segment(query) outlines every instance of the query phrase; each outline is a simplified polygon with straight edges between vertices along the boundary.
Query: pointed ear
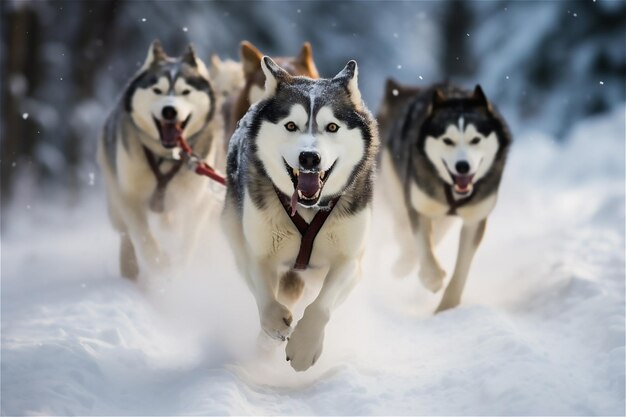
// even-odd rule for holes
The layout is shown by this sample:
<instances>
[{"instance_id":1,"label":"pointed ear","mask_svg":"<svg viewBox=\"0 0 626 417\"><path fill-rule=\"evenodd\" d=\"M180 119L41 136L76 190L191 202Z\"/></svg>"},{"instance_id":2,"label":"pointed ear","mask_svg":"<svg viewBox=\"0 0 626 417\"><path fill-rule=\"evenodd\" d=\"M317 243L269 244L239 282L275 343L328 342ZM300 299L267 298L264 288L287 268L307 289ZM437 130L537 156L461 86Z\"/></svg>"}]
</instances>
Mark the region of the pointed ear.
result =
<instances>
[{"instance_id":1,"label":"pointed ear","mask_svg":"<svg viewBox=\"0 0 626 417\"><path fill-rule=\"evenodd\" d=\"M212 68L218 72L219 72L220 69L222 65L222 61L218 55L216 54L212 54L210 59Z\"/></svg>"},{"instance_id":2,"label":"pointed ear","mask_svg":"<svg viewBox=\"0 0 626 417\"><path fill-rule=\"evenodd\" d=\"M240 50L241 60L246 78L250 78L252 74L259 69L263 55L254 45L247 41L242 41L240 45Z\"/></svg>"},{"instance_id":3,"label":"pointed ear","mask_svg":"<svg viewBox=\"0 0 626 417\"><path fill-rule=\"evenodd\" d=\"M300 51L297 57L296 56L296 60L300 62L305 63L311 60L312 60L312 48L310 43L308 42L304 42Z\"/></svg>"},{"instance_id":4,"label":"pointed ear","mask_svg":"<svg viewBox=\"0 0 626 417\"><path fill-rule=\"evenodd\" d=\"M198 63L197 62L197 56L193 47L190 43L186 49L181 59L182 62L187 64L193 67L197 67Z\"/></svg>"},{"instance_id":5,"label":"pointed ear","mask_svg":"<svg viewBox=\"0 0 626 417\"><path fill-rule=\"evenodd\" d=\"M402 88L402 86L395 80L391 78L386 79L385 92L385 96L389 98L397 97Z\"/></svg>"},{"instance_id":6,"label":"pointed ear","mask_svg":"<svg viewBox=\"0 0 626 417\"><path fill-rule=\"evenodd\" d=\"M432 103L435 108L440 106L445 102L447 98L445 96L443 92L440 88L436 88L433 94L432 101Z\"/></svg>"},{"instance_id":7,"label":"pointed ear","mask_svg":"<svg viewBox=\"0 0 626 417\"><path fill-rule=\"evenodd\" d=\"M350 99L354 105L358 108L362 108L362 101L361 94L358 88L358 66L356 60L350 60L347 64L333 79L333 81L342 83L348 91L350 96Z\"/></svg>"},{"instance_id":8,"label":"pointed ear","mask_svg":"<svg viewBox=\"0 0 626 417\"><path fill-rule=\"evenodd\" d=\"M479 105L483 106L489 110L490 111L492 110L491 105L485 95L484 92L479 84L478 83L475 87L472 97L475 100L479 103Z\"/></svg>"},{"instance_id":9,"label":"pointed ear","mask_svg":"<svg viewBox=\"0 0 626 417\"><path fill-rule=\"evenodd\" d=\"M435 88L432 97L430 105L429 103L428 112L426 113L430 114L436 109L440 107L447 100L443 92L440 88Z\"/></svg>"},{"instance_id":10,"label":"pointed ear","mask_svg":"<svg viewBox=\"0 0 626 417\"><path fill-rule=\"evenodd\" d=\"M152 42L149 48L147 56L145 61L143 65L140 70L140 72L146 70L152 66L167 59L167 55L163 49L160 41L157 39Z\"/></svg>"},{"instance_id":11,"label":"pointed ear","mask_svg":"<svg viewBox=\"0 0 626 417\"><path fill-rule=\"evenodd\" d=\"M261 61L261 67L264 73L266 78L265 85L265 93L264 98L271 97L275 95L277 88L280 83L287 82L291 81L291 76L282 68L275 63L270 57L264 56Z\"/></svg>"},{"instance_id":12,"label":"pointed ear","mask_svg":"<svg viewBox=\"0 0 626 417\"><path fill-rule=\"evenodd\" d=\"M304 42L300 51L296 58L296 62L298 62L308 69L308 71L311 78L319 78L319 74L315 65L313 58L312 47L309 42Z\"/></svg>"},{"instance_id":13,"label":"pointed ear","mask_svg":"<svg viewBox=\"0 0 626 417\"><path fill-rule=\"evenodd\" d=\"M198 58L194 48L192 44L189 44L185 52L181 58L181 62L185 63L197 69L197 70L204 78L208 79L210 78L209 73L203 61Z\"/></svg>"}]
</instances>

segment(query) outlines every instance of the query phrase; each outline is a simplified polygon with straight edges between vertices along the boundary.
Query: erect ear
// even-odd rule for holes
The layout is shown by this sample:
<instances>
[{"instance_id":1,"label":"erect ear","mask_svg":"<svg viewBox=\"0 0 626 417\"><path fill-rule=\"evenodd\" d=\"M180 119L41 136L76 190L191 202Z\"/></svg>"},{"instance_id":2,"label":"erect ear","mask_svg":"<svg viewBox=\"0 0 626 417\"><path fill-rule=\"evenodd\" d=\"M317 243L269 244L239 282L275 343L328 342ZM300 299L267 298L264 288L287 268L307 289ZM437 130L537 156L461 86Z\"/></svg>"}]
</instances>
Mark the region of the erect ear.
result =
<instances>
[{"instance_id":1,"label":"erect ear","mask_svg":"<svg viewBox=\"0 0 626 417\"><path fill-rule=\"evenodd\" d=\"M147 56L145 61L143 65L140 70L140 72L146 70L152 66L164 61L167 59L167 55L163 49L160 41L157 39L152 42L149 48Z\"/></svg>"},{"instance_id":2,"label":"erect ear","mask_svg":"<svg viewBox=\"0 0 626 417\"><path fill-rule=\"evenodd\" d=\"M440 107L447 99L444 94L442 90L439 88L435 88L432 95L431 102L428 107L428 109L427 113L430 114L436 109Z\"/></svg>"},{"instance_id":3,"label":"erect ear","mask_svg":"<svg viewBox=\"0 0 626 417\"><path fill-rule=\"evenodd\" d=\"M397 97L402 87L397 81L391 78L386 79L385 92L385 96L389 98Z\"/></svg>"},{"instance_id":4,"label":"erect ear","mask_svg":"<svg viewBox=\"0 0 626 417\"><path fill-rule=\"evenodd\" d=\"M295 61L306 67L308 71L311 78L319 78L319 74L315 65L313 58L312 47L309 42L304 42L300 51Z\"/></svg>"},{"instance_id":5,"label":"erect ear","mask_svg":"<svg viewBox=\"0 0 626 417\"><path fill-rule=\"evenodd\" d=\"M240 45L240 52L244 73L246 76L246 78L250 78L252 74L259 69L263 55L254 45L247 41L242 41Z\"/></svg>"},{"instance_id":6,"label":"erect ear","mask_svg":"<svg viewBox=\"0 0 626 417\"><path fill-rule=\"evenodd\" d=\"M265 85L265 93L264 98L271 97L275 95L277 88L280 83L289 82L292 78L289 73L279 66L268 56L264 56L261 61L261 67L264 73L266 78Z\"/></svg>"},{"instance_id":7,"label":"erect ear","mask_svg":"<svg viewBox=\"0 0 626 417\"><path fill-rule=\"evenodd\" d=\"M362 107L362 101L361 94L358 88L358 68L356 60L350 60L347 64L333 79L333 81L342 83L345 86L349 93L350 99L354 105L358 108Z\"/></svg>"},{"instance_id":8,"label":"erect ear","mask_svg":"<svg viewBox=\"0 0 626 417\"><path fill-rule=\"evenodd\" d=\"M198 72L205 78L209 79L209 73L203 61L198 58L194 48L192 44L189 44L186 49L182 57L181 58L181 62L185 63L197 69Z\"/></svg>"},{"instance_id":9,"label":"erect ear","mask_svg":"<svg viewBox=\"0 0 626 417\"><path fill-rule=\"evenodd\" d=\"M432 103L435 108L441 106L447 99L445 95L441 89L437 87L434 91L432 99Z\"/></svg>"},{"instance_id":10,"label":"erect ear","mask_svg":"<svg viewBox=\"0 0 626 417\"><path fill-rule=\"evenodd\" d=\"M218 55L216 54L212 54L210 59L212 68L219 72L220 69L222 65L222 61Z\"/></svg>"},{"instance_id":11,"label":"erect ear","mask_svg":"<svg viewBox=\"0 0 626 417\"><path fill-rule=\"evenodd\" d=\"M182 62L194 67L196 67L198 64L197 60L197 56L193 47L190 43L186 49L181 59Z\"/></svg>"},{"instance_id":12,"label":"erect ear","mask_svg":"<svg viewBox=\"0 0 626 417\"><path fill-rule=\"evenodd\" d=\"M487 110L491 111L492 110L491 105L485 95L480 85L478 83L475 87L472 97L475 100L482 106L484 106Z\"/></svg>"}]
</instances>

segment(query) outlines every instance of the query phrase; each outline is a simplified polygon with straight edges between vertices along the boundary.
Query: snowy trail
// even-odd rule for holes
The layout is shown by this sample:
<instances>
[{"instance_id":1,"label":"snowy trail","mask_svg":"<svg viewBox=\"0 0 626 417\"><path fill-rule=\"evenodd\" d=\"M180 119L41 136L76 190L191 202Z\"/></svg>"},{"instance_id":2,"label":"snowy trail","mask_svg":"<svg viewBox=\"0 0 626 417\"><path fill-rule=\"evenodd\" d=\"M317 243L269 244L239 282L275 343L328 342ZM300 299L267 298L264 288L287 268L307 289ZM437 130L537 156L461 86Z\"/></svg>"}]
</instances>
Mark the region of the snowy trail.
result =
<instances>
[{"instance_id":1,"label":"snowy trail","mask_svg":"<svg viewBox=\"0 0 626 417\"><path fill-rule=\"evenodd\" d=\"M236 273L219 227L207 234L206 250L199 255L191 274L150 298L117 274L117 240L107 223L101 191L72 209L58 203L31 201L32 210L12 208L13 225L2 235L2 414L164 415L183 414L450 414L557 415L624 414L625 341L624 266L624 108L610 115L582 122L564 148L537 134L518 139L512 151L499 201L470 275L461 307L433 317L440 294L432 295L420 286L415 273L404 279L392 278L390 271L397 249L389 230L388 209L378 200L363 280L332 318L327 330L324 354L317 365L306 373L294 373L284 358L284 347L262 352L256 350L257 318L253 299ZM454 239L445 240L438 251L449 272L455 256Z\"/></svg>"}]
</instances>

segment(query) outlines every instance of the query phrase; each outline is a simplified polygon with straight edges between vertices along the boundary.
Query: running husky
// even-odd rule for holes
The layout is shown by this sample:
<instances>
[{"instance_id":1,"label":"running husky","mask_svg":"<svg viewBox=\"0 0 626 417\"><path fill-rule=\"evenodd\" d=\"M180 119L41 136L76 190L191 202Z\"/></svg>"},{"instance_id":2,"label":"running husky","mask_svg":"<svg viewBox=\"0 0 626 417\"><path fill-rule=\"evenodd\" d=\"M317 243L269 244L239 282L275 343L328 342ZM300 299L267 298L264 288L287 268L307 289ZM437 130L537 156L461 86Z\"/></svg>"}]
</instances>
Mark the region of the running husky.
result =
<instances>
[{"instance_id":1,"label":"running husky","mask_svg":"<svg viewBox=\"0 0 626 417\"><path fill-rule=\"evenodd\" d=\"M182 244L175 249L184 256L188 256L192 250L207 210L203 206L207 191L207 180L184 167L178 156L177 137L183 135L196 153L208 163L213 163L221 147L222 124L215 111L217 104L206 67L190 46L181 58L172 58L167 56L159 42L155 41L150 47L144 64L127 86L117 105L107 119L98 144L97 160L102 171L107 192L109 217L121 237L120 260L122 276L135 279L140 272L147 273L162 271L170 264L170 255L164 246L178 242L157 238L158 233L179 232Z\"/></svg>"},{"instance_id":2,"label":"running husky","mask_svg":"<svg viewBox=\"0 0 626 417\"><path fill-rule=\"evenodd\" d=\"M433 247L438 239L437 232L446 223L446 216L459 216L463 222L456 265L449 284L438 307L437 312L456 307L459 303L473 257L482 239L488 216L496 204L497 194L511 138L506 124L487 99L479 84L472 93L450 85L442 85L424 89L402 86L388 79L385 97L378 117L384 145L382 168L386 189L392 193L392 205L405 207L394 216L397 220L408 216L412 236L406 233L406 228L399 222L397 228L405 252L396 266L399 274L406 274L418 260L420 264L419 277L425 286L435 293L442 287L445 274L434 255Z\"/></svg>"},{"instance_id":3,"label":"running husky","mask_svg":"<svg viewBox=\"0 0 626 417\"><path fill-rule=\"evenodd\" d=\"M266 77L264 97L248 111L231 140L227 160L228 187L223 215L224 224L240 270L256 298L262 330L270 336L283 342L291 333L286 349L287 359L296 371L306 370L316 362L322 352L324 331L332 310L342 302L357 281L371 216L373 177L378 141L376 122L363 104L357 85L357 63L351 60L335 78L314 80L306 77L293 77L268 57L263 57L262 68ZM292 310L301 295L305 284L301 276L307 267L312 273L325 276L319 295L305 310L302 318L291 334Z\"/></svg>"}]
</instances>

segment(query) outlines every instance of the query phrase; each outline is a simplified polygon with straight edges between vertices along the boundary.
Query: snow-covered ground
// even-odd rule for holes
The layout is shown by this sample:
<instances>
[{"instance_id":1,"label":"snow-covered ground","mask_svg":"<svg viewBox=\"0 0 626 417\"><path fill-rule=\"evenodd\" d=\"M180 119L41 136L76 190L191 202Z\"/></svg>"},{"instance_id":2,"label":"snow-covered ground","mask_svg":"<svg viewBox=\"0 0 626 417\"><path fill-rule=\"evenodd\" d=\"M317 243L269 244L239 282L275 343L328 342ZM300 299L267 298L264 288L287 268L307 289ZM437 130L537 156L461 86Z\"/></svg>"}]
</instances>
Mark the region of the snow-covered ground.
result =
<instances>
[{"instance_id":1,"label":"snow-covered ground","mask_svg":"<svg viewBox=\"0 0 626 417\"><path fill-rule=\"evenodd\" d=\"M624 255L625 211L625 107L609 115L581 122L564 146L534 132L518 138L512 150L499 201L474 264L461 307L433 317L432 312L440 296L428 294L415 277L398 279L389 274L397 249L390 231L388 210L380 200L376 203L375 219L362 282L330 320L322 358L310 371L296 374L285 360L284 347L259 349L256 342L259 327L253 299L238 275L217 222L206 233L206 243L189 273L150 297L117 274L117 239L106 221L102 191L96 187L92 196L73 206L56 201L27 200L5 213L11 221L2 233L2 287L1 410L3 415L46 414L118 415L229 414L374 414L625 415L625 320ZM455 257L454 239L447 239L438 250L449 271Z\"/></svg>"}]
</instances>

